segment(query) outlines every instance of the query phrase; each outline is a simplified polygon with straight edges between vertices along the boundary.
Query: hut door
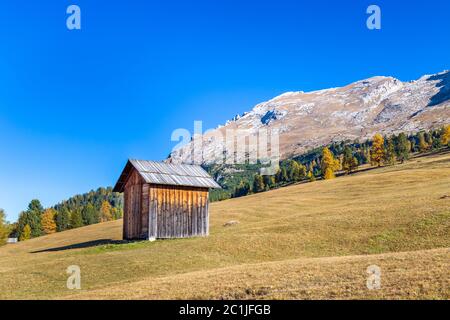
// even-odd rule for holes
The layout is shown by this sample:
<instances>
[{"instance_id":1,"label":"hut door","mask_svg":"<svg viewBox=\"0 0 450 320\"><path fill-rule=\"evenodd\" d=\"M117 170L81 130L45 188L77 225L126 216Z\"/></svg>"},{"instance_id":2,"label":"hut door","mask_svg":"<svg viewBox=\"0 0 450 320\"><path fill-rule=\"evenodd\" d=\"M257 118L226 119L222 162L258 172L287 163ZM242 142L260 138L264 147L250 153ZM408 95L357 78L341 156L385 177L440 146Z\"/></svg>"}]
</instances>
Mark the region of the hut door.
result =
<instances>
[{"instance_id":1,"label":"hut door","mask_svg":"<svg viewBox=\"0 0 450 320\"><path fill-rule=\"evenodd\" d=\"M130 219L130 235L132 239L139 239L141 235L141 191L142 185L138 184L131 186L131 193L130 212L131 210Z\"/></svg>"}]
</instances>

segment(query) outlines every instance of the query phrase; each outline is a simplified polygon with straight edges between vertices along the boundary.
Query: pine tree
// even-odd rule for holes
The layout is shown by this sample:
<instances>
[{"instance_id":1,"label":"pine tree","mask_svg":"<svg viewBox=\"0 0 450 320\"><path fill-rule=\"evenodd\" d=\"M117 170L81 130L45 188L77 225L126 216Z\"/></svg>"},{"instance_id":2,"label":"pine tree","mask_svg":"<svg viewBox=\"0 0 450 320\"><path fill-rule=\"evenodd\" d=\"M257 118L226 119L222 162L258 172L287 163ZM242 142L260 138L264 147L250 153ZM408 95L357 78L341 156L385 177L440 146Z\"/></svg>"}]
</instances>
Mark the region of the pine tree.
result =
<instances>
[{"instance_id":1,"label":"pine tree","mask_svg":"<svg viewBox=\"0 0 450 320\"><path fill-rule=\"evenodd\" d=\"M283 165L282 167L280 167L275 176L275 180L277 184L280 184L288 181L288 178L286 169Z\"/></svg>"},{"instance_id":2,"label":"pine tree","mask_svg":"<svg viewBox=\"0 0 450 320\"><path fill-rule=\"evenodd\" d=\"M278 184L282 182L281 173L281 168L279 168L276 173L275 176L275 182Z\"/></svg>"},{"instance_id":3,"label":"pine tree","mask_svg":"<svg viewBox=\"0 0 450 320\"><path fill-rule=\"evenodd\" d=\"M433 137L432 132L425 132L424 134L425 140L428 146L432 146L433 142Z\"/></svg>"},{"instance_id":4,"label":"pine tree","mask_svg":"<svg viewBox=\"0 0 450 320\"><path fill-rule=\"evenodd\" d=\"M266 175L264 177L263 175L263 180L266 190L268 190L274 187L275 183L275 178L274 176Z\"/></svg>"},{"instance_id":5,"label":"pine tree","mask_svg":"<svg viewBox=\"0 0 450 320\"><path fill-rule=\"evenodd\" d=\"M297 182L302 180L306 175L306 167L300 164L296 161L294 160L290 160L289 163L288 177L290 181Z\"/></svg>"},{"instance_id":6,"label":"pine tree","mask_svg":"<svg viewBox=\"0 0 450 320\"><path fill-rule=\"evenodd\" d=\"M249 181L241 181L237 188L235 189L234 193L234 197L239 197L247 195L250 191L250 184L247 182Z\"/></svg>"},{"instance_id":7,"label":"pine tree","mask_svg":"<svg viewBox=\"0 0 450 320\"><path fill-rule=\"evenodd\" d=\"M372 165L377 165L379 168L383 163L383 162L385 154L384 143L384 139L382 135L380 134L376 134L373 138L373 140L370 154L371 160Z\"/></svg>"},{"instance_id":8,"label":"pine tree","mask_svg":"<svg viewBox=\"0 0 450 320\"><path fill-rule=\"evenodd\" d=\"M359 166L359 162L357 158L355 157L353 157L352 160L351 167L351 171L353 171L357 170Z\"/></svg>"},{"instance_id":9,"label":"pine tree","mask_svg":"<svg viewBox=\"0 0 450 320\"><path fill-rule=\"evenodd\" d=\"M310 181L310 182L314 182L316 179L314 175L312 170L309 170L308 174L307 175L307 176Z\"/></svg>"},{"instance_id":10,"label":"pine tree","mask_svg":"<svg viewBox=\"0 0 450 320\"><path fill-rule=\"evenodd\" d=\"M73 229L78 228L83 226L83 222L82 215L80 209L79 209L72 211L70 218L70 228Z\"/></svg>"},{"instance_id":11,"label":"pine tree","mask_svg":"<svg viewBox=\"0 0 450 320\"><path fill-rule=\"evenodd\" d=\"M22 229L19 237L19 241L23 241L31 239L32 230L31 229L30 225L26 224L23 229Z\"/></svg>"},{"instance_id":12,"label":"pine tree","mask_svg":"<svg viewBox=\"0 0 450 320\"><path fill-rule=\"evenodd\" d=\"M417 151L416 141L417 140L413 137L409 139L410 141L411 146L410 151L410 153L413 153ZM394 146L395 148L395 145Z\"/></svg>"},{"instance_id":13,"label":"pine tree","mask_svg":"<svg viewBox=\"0 0 450 320\"><path fill-rule=\"evenodd\" d=\"M433 143L431 147L432 147L433 150L440 149L442 146L441 139L438 137L437 137L433 139Z\"/></svg>"},{"instance_id":14,"label":"pine tree","mask_svg":"<svg viewBox=\"0 0 450 320\"><path fill-rule=\"evenodd\" d=\"M56 232L56 224L55 220L57 212L52 208L45 210L42 216L42 227L44 234L51 234Z\"/></svg>"},{"instance_id":15,"label":"pine tree","mask_svg":"<svg viewBox=\"0 0 450 320\"><path fill-rule=\"evenodd\" d=\"M370 149L367 145L364 149L365 164L366 163L371 163L372 160L371 159Z\"/></svg>"},{"instance_id":16,"label":"pine tree","mask_svg":"<svg viewBox=\"0 0 450 320\"><path fill-rule=\"evenodd\" d=\"M59 232L64 231L69 229L70 219L70 213L67 208L63 208L57 213L56 217L56 221L57 231Z\"/></svg>"},{"instance_id":17,"label":"pine tree","mask_svg":"<svg viewBox=\"0 0 450 320\"><path fill-rule=\"evenodd\" d=\"M30 202L28 209L29 213L33 216L36 222L37 223L33 226L30 225L31 229L31 236L33 237L37 237L41 236L43 232L42 229L42 223L41 225L42 216L44 209L39 200L35 199Z\"/></svg>"},{"instance_id":18,"label":"pine tree","mask_svg":"<svg viewBox=\"0 0 450 320\"><path fill-rule=\"evenodd\" d=\"M262 176L258 174L256 174L254 178L253 187L253 192L256 193L264 191L265 188Z\"/></svg>"},{"instance_id":19,"label":"pine tree","mask_svg":"<svg viewBox=\"0 0 450 320\"><path fill-rule=\"evenodd\" d=\"M397 156L398 160L402 163L410 158L409 157L410 144L405 134L404 133L400 133L397 138L396 149Z\"/></svg>"},{"instance_id":20,"label":"pine tree","mask_svg":"<svg viewBox=\"0 0 450 320\"><path fill-rule=\"evenodd\" d=\"M36 237L41 236L43 232L42 229L42 225L41 221L43 212L43 208L39 200L34 199L36 200L32 200L28 206L28 209L20 214L18 222L19 238L24 229L25 225L29 225L31 232L31 237Z\"/></svg>"},{"instance_id":21,"label":"pine tree","mask_svg":"<svg viewBox=\"0 0 450 320\"><path fill-rule=\"evenodd\" d=\"M426 152L429 148L429 146L425 139L424 133L422 132L421 131L418 135L419 143L419 151L422 152Z\"/></svg>"},{"instance_id":22,"label":"pine tree","mask_svg":"<svg viewBox=\"0 0 450 320\"><path fill-rule=\"evenodd\" d=\"M322 171L324 179L331 179L335 178L335 171L339 170L339 160L335 159L333 153L326 147L325 147L322 152L322 162L321 160Z\"/></svg>"},{"instance_id":23,"label":"pine tree","mask_svg":"<svg viewBox=\"0 0 450 320\"><path fill-rule=\"evenodd\" d=\"M112 219L111 208L112 208L109 202L107 201L103 201L101 207L100 211L101 215L101 221L104 222L111 221Z\"/></svg>"},{"instance_id":24,"label":"pine tree","mask_svg":"<svg viewBox=\"0 0 450 320\"><path fill-rule=\"evenodd\" d=\"M358 165L358 160L353 155L353 153L350 147L349 146L345 146L342 161L342 169L346 171L347 174L357 169Z\"/></svg>"},{"instance_id":25,"label":"pine tree","mask_svg":"<svg viewBox=\"0 0 450 320\"><path fill-rule=\"evenodd\" d=\"M307 169L305 165L299 164L300 167L299 172L299 179L302 180L306 178L307 173Z\"/></svg>"},{"instance_id":26,"label":"pine tree","mask_svg":"<svg viewBox=\"0 0 450 320\"><path fill-rule=\"evenodd\" d=\"M390 165L394 165L396 160L395 147L392 137L391 139L388 139L387 144L385 158L385 162Z\"/></svg>"},{"instance_id":27,"label":"pine tree","mask_svg":"<svg viewBox=\"0 0 450 320\"><path fill-rule=\"evenodd\" d=\"M42 214L44 210L39 200L35 199L31 201L28 206L28 210L31 211L40 212L38 213Z\"/></svg>"},{"instance_id":28,"label":"pine tree","mask_svg":"<svg viewBox=\"0 0 450 320\"><path fill-rule=\"evenodd\" d=\"M281 174L282 182L288 182L289 180L286 168L284 167L282 167L281 170Z\"/></svg>"},{"instance_id":29,"label":"pine tree","mask_svg":"<svg viewBox=\"0 0 450 320\"><path fill-rule=\"evenodd\" d=\"M88 225L95 224L100 222L100 218L99 213L91 203L89 203L82 209L82 213L83 225Z\"/></svg>"}]
</instances>

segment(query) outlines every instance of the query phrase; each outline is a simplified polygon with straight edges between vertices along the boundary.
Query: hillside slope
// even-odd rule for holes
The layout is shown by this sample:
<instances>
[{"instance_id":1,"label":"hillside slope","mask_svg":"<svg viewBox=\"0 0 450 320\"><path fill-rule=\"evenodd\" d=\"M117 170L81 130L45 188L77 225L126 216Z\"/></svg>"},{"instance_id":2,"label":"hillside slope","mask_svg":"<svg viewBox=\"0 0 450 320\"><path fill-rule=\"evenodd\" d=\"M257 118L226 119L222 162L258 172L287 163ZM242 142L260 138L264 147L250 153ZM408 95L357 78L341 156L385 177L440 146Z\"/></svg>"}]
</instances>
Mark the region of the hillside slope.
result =
<instances>
[{"instance_id":1,"label":"hillside slope","mask_svg":"<svg viewBox=\"0 0 450 320\"><path fill-rule=\"evenodd\" d=\"M216 137L226 137L227 130L245 130L249 137L255 137L261 128L279 132L280 142L280 155L282 159L301 154L311 149L335 142L358 139L362 141L372 137L376 132L388 135L401 132L415 132L440 127L450 120L450 71L445 71L434 75L426 75L415 81L403 82L395 78L379 76L355 82L346 86L310 92L289 92L257 105L250 111L236 117L232 120L214 130L204 134L201 141L194 141L172 152L170 161L189 163L193 161L209 164L217 161L217 154L231 153L225 139L220 139ZM247 139L246 144L252 143L253 139ZM243 159L239 158L239 163L244 163Z\"/></svg>"},{"instance_id":2,"label":"hillside slope","mask_svg":"<svg viewBox=\"0 0 450 320\"><path fill-rule=\"evenodd\" d=\"M70 295L66 299L219 299L400 299L450 299L450 278L448 273L450 249L440 249L372 255L300 259L241 265L231 267L166 276L156 278L152 277L133 283L116 285L107 290L101 289ZM368 274L365 270L372 265L378 265L381 269L382 290L368 290L366 284Z\"/></svg>"},{"instance_id":3,"label":"hillside slope","mask_svg":"<svg viewBox=\"0 0 450 320\"><path fill-rule=\"evenodd\" d=\"M450 266L450 153L414 159L406 164L367 171L329 181L302 184L241 198L211 204L211 237L150 242L121 243L121 220L68 231L0 248L0 299L25 298L257 298L450 298L448 270ZM382 289L376 292L365 289L366 269L371 263L382 267ZM82 269L82 290L76 292L66 289L66 267L77 264ZM240 221L235 226L223 227L231 220Z\"/></svg>"}]
</instances>

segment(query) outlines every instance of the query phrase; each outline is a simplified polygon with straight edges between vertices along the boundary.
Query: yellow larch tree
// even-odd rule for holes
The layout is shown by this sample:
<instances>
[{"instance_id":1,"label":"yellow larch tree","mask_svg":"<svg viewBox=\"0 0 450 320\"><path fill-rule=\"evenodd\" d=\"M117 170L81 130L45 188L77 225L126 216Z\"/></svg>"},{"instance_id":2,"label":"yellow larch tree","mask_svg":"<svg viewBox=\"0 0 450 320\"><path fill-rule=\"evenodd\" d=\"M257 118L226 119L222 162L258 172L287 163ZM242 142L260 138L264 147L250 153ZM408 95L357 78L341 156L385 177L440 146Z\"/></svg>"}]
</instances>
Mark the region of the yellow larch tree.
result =
<instances>
[{"instance_id":1,"label":"yellow larch tree","mask_svg":"<svg viewBox=\"0 0 450 320\"><path fill-rule=\"evenodd\" d=\"M56 225L55 218L57 213L55 209L51 208L45 210L42 216L42 222L41 220L43 232L46 234L51 234L56 232Z\"/></svg>"},{"instance_id":2,"label":"yellow larch tree","mask_svg":"<svg viewBox=\"0 0 450 320\"><path fill-rule=\"evenodd\" d=\"M340 163L339 159L335 159L335 158L332 152L326 147L325 147L322 152L322 159L321 164L323 176L326 180L335 178L335 171L339 170L340 168Z\"/></svg>"},{"instance_id":3,"label":"yellow larch tree","mask_svg":"<svg viewBox=\"0 0 450 320\"><path fill-rule=\"evenodd\" d=\"M107 201L103 201L101 207L100 211L101 215L101 220L102 222L111 221L112 219L112 208L111 204Z\"/></svg>"},{"instance_id":4,"label":"yellow larch tree","mask_svg":"<svg viewBox=\"0 0 450 320\"><path fill-rule=\"evenodd\" d=\"M377 133L373 138L373 140L370 155L372 165L376 165L380 167L382 165L385 158L385 154L384 139L382 135Z\"/></svg>"},{"instance_id":5,"label":"yellow larch tree","mask_svg":"<svg viewBox=\"0 0 450 320\"><path fill-rule=\"evenodd\" d=\"M443 127L442 132L441 139L442 145L446 146L450 144L450 125L447 125Z\"/></svg>"},{"instance_id":6,"label":"yellow larch tree","mask_svg":"<svg viewBox=\"0 0 450 320\"><path fill-rule=\"evenodd\" d=\"M26 224L24 227L22 232L19 238L19 241L24 241L30 239L31 239L31 229L30 225Z\"/></svg>"}]
</instances>

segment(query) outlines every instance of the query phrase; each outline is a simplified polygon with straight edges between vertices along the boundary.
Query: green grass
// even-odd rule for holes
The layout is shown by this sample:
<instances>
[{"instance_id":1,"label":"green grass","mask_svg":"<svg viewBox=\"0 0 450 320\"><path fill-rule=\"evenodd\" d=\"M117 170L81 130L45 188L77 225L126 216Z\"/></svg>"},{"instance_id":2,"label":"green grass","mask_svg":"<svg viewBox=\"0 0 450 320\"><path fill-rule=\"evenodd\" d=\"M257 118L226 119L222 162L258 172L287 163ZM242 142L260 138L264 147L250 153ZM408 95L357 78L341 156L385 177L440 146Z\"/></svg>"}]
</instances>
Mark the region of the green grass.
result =
<instances>
[{"instance_id":1,"label":"green grass","mask_svg":"<svg viewBox=\"0 0 450 320\"><path fill-rule=\"evenodd\" d=\"M334 180L295 185L268 192L211 204L210 237L149 242L121 242L122 222L116 221L63 232L0 248L0 299L108 298L277 298L450 298L448 280L450 237L450 198L441 198L450 192L450 154L440 154L413 160L405 164L372 170L338 178ZM365 287L366 267L374 262L385 267L386 281L382 291L376 293L370 292ZM71 265L80 265L82 273L82 291L74 292L66 288L66 268ZM240 223L227 228L222 225L235 219Z\"/></svg>"},{"instance_id":2,"label":"green grass","mask_svg":"<svg viewBox=\"0 0 450 320\"><path fill-rule=\"evenodd\" d=\"M88 248L82 251L79 251L78 254L101 254L106 252L110 252L127 250L131 250L148 247L152 244L151 243L147 241L137 241L135 242L122 243L116 244L112 244L98 245L91 248Z\"/></svg>"},{"instance_id":3,"label":"green grass","mask_svg":"<svg viewBox=\"0 0 450 320\"><path fill-rule=\"evenodd\" d=\"M445 212L435 213L429 215L410 223L410 224L401 228L394 228L390 230L387 230L369 239L371 247L369 249L370 254L396 251L402 247L405 242L412 241L419 241L416 245L431 249L431 248L445 246L447 245L447 238L450 231L450 210Z\"/></svg>"}]
</instances>

